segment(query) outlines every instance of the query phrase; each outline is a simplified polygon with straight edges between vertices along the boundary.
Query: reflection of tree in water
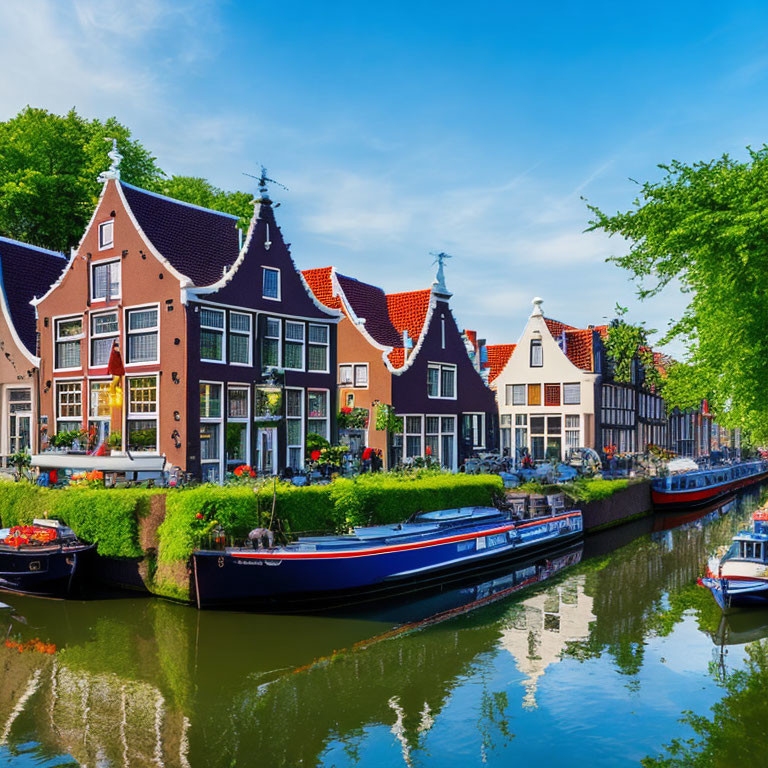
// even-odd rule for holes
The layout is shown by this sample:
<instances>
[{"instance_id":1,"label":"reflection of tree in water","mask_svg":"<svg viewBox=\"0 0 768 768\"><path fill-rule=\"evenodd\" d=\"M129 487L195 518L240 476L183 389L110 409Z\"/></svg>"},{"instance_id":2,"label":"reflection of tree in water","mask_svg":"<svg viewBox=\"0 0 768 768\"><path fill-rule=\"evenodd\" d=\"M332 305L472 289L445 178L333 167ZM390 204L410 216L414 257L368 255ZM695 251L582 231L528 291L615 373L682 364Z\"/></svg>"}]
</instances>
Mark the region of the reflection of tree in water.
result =
<instances>
[{"instance_id":1,"label":"reflection of tree in water","mask_svg":"<svg viewBox=\"0 0 768 768\"><path fill-rule=\"evenodd\" d=\"M696 581L705 566L707 557L716 546L728 541L735 532L744 526L757 502L756 497L747 497L741 509L702 526L692 525L666 532L662 537L645 536L603 558L586 563L582 568L586 575L585 592L593 597L593 612L596 618L587 639L567 644L564 655L581 660L596 658L606 652L613 658L619 671L628 676L636 676L643 664L646 638L651 635L666 637L688 609L695 609L699 626L712 630L719 618L719 610L707 591L696 586Z\"/></svg>"},{"instance_id":2,"label":"reflection of tree in water","mask_svg":"<svg viewBox=\"0 0 768 768\"><path fill-rule=\"evenodd\" d=\"M766 752L766 723L768 719L768 641L764 640L747 646L747 659L745 668L731 673L724 681L725 696L711 708L711 716L701 716L685 712L682 720L693 728L697 738L686 740L676 739L666 746L663 755L644 758L641 764L647 768L718 768L722 766L763 766L768 764Z\"/></svg>"}]
</instances>

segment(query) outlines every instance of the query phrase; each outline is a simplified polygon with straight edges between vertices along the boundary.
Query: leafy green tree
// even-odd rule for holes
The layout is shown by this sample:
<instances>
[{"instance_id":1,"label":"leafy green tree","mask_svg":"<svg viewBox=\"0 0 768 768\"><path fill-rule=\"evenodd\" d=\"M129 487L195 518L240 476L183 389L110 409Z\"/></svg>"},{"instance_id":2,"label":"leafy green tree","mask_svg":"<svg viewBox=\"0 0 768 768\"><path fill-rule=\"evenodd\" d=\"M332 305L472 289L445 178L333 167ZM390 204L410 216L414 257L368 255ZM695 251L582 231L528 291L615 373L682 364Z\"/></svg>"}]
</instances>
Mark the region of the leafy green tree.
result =
<instances>
[{"instance_id":1,"label":"leafy green tree","mask_svg":"<svg viewBox=\"0 0 768 768\"><path fill-rule=\"evenodd\" d=\"M78 243L90 218L102 186L97 180L98 174L109 166L107 137L114 137L124 158L121 167L122 176L128 182L143 186L149 185L162 174L153 157L138 141L131 139L131 131L112 117L104 122L82 118L73 110L61 117L42 109L27 107L12 119L0 123L0 232L15 239L50 248L65 251Z\"/></svg>"},{"instance_id":2,"label":"leafy green tree","mask_svg":"<svg viewBox=\"0 0 768 768\"><path fill-rule=\"evenodd\" d=\"M611 216L590 205L593 218L589 228L623 236L629 243L628 253L610 259L631 272L638 285L641 298L679 287L690 299L683 315L673 320L663 342L676 338L684 342L688 351L686 363L674 369L674 381L665 393L671 406L689 407L706 396L721 425L748 428L757 440L768 440L768 322L768 147L758 150L750 150L748 160L739 163L727 155L712 161L688 165L676 161L659 167L665 173L661 181L644 183L631 209Z\"/></svg>"},{"instance_id":3,"label":"leafy green tree","mask_svg":"<svg viewBox=\"0 0 768 768\"><path fill-rule=\"evenodd\" d=\"M84 118L73 109L65 115L57 115L46 110L28 106L13 118L0 123L0 233L28 243L63 251L77 245L89 221L102 188L98 180L99 173L109 167L110 161L107 154L111 147L105 138L115 138L123 159L120 166L121 178L126 182L188 202L239 216L241 226L246 227L252 213L250 193L223 191L201 178L174 176L167 178L148 149L132 136L130 129L113 117L103 121Z\"/></svg>"},{"instance_id":4,"label":"leafy green tree","mask_svg":"<svg viewBox=\"0 0 768 768\"><path fill-rule=\"evenodd\" d=\"M647 337L657 331L646 329L644 323L636 324L631 324L619 317L609 323L607 335L604 341L605 348L613 368L614 377L617 381L628 383L632 381L632 367L636 359L641 363L645 378L645 384L659 391L662 386L662 379L654 363L653 354ZM622 315L625 310L617 305L617 309Z\"/></svg>"}]
</instances>

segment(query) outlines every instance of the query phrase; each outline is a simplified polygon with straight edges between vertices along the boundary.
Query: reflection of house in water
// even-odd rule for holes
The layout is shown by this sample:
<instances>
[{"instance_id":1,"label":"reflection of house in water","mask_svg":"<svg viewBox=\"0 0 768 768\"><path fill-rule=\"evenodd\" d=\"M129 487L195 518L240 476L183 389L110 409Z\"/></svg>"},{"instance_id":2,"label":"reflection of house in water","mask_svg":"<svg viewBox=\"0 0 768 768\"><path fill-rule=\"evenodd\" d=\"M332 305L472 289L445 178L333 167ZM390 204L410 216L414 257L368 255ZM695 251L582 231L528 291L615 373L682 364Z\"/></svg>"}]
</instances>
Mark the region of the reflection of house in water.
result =
<instances>
[{"instance_id":1,"label":"reflection of house in water","mask_svg":"<svg viewBox=\"0 0 768 768\"><path fill-rule=\"evenodd\" d=\"M502 632L501 646L511 653L520 672L525 675L524 685L526 692L522 705L527 708L536 708L536 693L539 681L549 665L558 662L568 642L588 639L590 623L597 619L592 611L594 599L584 593L584 575L567 580L562 584L535 595L515 605L510 612L506 628Z\"/></svg>"}]
</instances>

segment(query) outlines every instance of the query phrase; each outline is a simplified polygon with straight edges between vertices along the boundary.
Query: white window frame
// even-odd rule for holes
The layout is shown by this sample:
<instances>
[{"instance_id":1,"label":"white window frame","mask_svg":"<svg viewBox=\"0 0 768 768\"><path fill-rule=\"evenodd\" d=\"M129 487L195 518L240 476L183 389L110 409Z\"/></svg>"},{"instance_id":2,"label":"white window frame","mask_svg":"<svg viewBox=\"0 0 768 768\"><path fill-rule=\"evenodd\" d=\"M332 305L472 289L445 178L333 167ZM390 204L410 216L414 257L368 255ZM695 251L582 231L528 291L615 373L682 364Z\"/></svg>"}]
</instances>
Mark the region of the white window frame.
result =
<instances>
[{"instance_id":1,"label":"white window frame","mask_svg":"<svg viewBox=\"0 0 768 768\"><path fill-rule=\"evenodd\" d=\"M576 448L581 447L581 421L580 414L565 414L564 417L563 429L564 433L564 449ZM576 435L576 443L573 447L569 445L569 436L571 436ZM572 423L575 418L577 426L568 426L569 418Z\"/></svg>"},{"instance_id":2,"label":"white window frame","mask_svg":"<svg viewBox=\"0 0 768 768\"><path fill-rule=\"evenodd\" d=\"M96 284L95 277L95 270L99 267L103 267L115 264L117 265L118 279L118 289L116 293L109 293L109 301L118 300L122 298L122 278L121 259L116 258L114 259L106 259L89 262L90 293L91 303L107 303L107 296L97 297L95 288Z\"/></svg>"},{"instance_id":3,"label":"white window frame","mask_svg":"<svg viewBox=\"0 0 768 768\"><path fill-rule=\"evenodd\" d=\"M338 369L339 369L338 380L339 386L348 387L354 387L354 365L349 363L342 363L344 364L339 364ZM349 372L349 378L345 379L342 374L342 369L347 369Z\"/></svg>"},{"instance_id":4,"label":"white window frame","mask_svg":"<svg viewBox=\"0 0 768 768\"><path fill-rule=\"evenodd\" d=\"M320 421L319 417L311 417L309 414L309 397L311 393L323 392L326 396L326 415L325 419L326 425L326 439L330 441L331 439L330 427L331 409L331 403L330 390L325 388L311 387L306 389L305 417L306 427L306 432L313 432L315 431L310 429L309 420Z\"/></svg>"},{"instance_id":5,"label":"white window frame","mask_svg":"<svg viewBox=\"0 0 768 768\"><path fill-rule=\"evenodd\" d=\"M330 326L326 324L316 323L309 323L307 327L306 340L306 371L314 373L330 373L330 339L331 333ZM310 369L309 364L309 351L312 346L317 347L323 347L325 350L325 367L322 369ZM311 330L316 327L325 328L326 334L326 343L311 342Z\"/></svg>"},{"instance_id":6,"label":"white window frame","mask_svg":"<svg viewBox=\"0 0 768 768\"><path fill-rule=\"evenodd\" d=\"M160 426L159 422L160 406L160 382L158 374L148 373L137 374L125 377L125 400L124 404L125 420L125 427L123 435L123 441L126 448L129 444L128 427L128 421L155 421L156 425L156 442L154 451L133 451L142 455L158 455L160 451ZM141 379L143 378L154 378L156 391L155 408L155 412L131 412L130 401L131 382L136 379Z\"/></svg>"},{"instance_id":7,"label":"white window frame","mask_svg":"<svg viewBox=\"0 0 768 768\"><path fill-rule=\"evenodd\" d=\"M247 358L247 362L237 362L231 361L227 356L230 365L244 367L252 367L253 351L252 352L253 341L253 318L250 313L231 311L228 314L227 323L228 331L230 336L247 337L248 342L247 347L248 353ZM233 330L232 325L232 318L235 316L246 317L248 320L248 329L247 333L241 330ZM225 347L228 353L231 351L231 345L228 338Z\"/></svg>"},{"instance_id":8,"label":"white window frame","mask_svg":"<svg viewBox=\"0 0 768 768\"><path fill-rule=\"evenodd\" d=\"M203 424L216 424L219 426L218 445L218 451L219 455L218 459L202 459L202 440L199 446L201 473L205 480L205 474L203 471L205 465L218 464L219 470L219 478L218 482L222 483L224 479L225 465L224 417L228 410L228 391L225 383L221 381L200 380L198 390L198 400L200 400L200 395L199 390L202 385L218 386L220 390L220 412L218 417L203 416L201 407L200 413L199 424L201 430Z\"/></svg>"},{"instance_id":9,"label":"white window frame","mask_svg":"<svg viewBox=\"0 0 768 768\"><path fill-rule=\"evenodd\" d=\"M226 427L229 423L246 424L246 447L244 464L251 465L251 432L252 414L251 409L252 393L251 386L245 383L228 383L226 389L226 402L225 406L226 422L223 432L226 433ZM232 417L229 410L230 398L230 393L234 390L246 392L246 399L247 405L245 417ZM226 454L226 437L224 433L223 438L224 443L223 452L225 470L228 462Z\"/></svg>"},{"instance_id":10,"label":"white window frame","mask_svg":"<svg viewBox=\"0 0 768 768\"><path fill-rule=\"evenodd\" d=\"M457 365L452 363L434 362L428 362L428 369L438 369L438 395L433 395L429 394L429 383L427 380L427 397L430 399L457 400L458 396L458 374ZM453 370L453 386L454 392L452 396L447 396L443 394L443 379L442 374L444 367Z\"/></svg>"},{"instance_id":11,"label":"white window frame","mask_svg":"<svg viewBox=\"0 0 768 768\"><path fill-rule=\"evenodd\" d=\"M403 438L402 453L403 460L410 458L423 457L425 452L425 421L424 414L404 414L400 417L403 419L403 430L402 434ZM407 438L418 436L420 441L420 449L416 456L408 456ZM418 418L420 421L420 432L408 432L408 418Z\"/></svg>"},{"instance_id":12,"label":"white window frame","mask_svg":"<svg viewBox=\"0 0 768 768\"><path fill-rule=\"evenodd\" d=\"M116 308L105 312L100 311L89 315L89 332L88 355L88 367L103 368L108 366L109 360L109 355L106 363L98 365L94 363L93 356L93 340L111 338L115 341L119 341L120 337L120 317L119 310ZM94 320L108 315L114 315L117 325L117 330L109 333L94 333Z\"/></svg>"},{"instance_id":13,"label":"white window frame","mask_svg":"<svg viewBox=\"0 0 768 768\"><path fill-rule=\"evenodd\" d=\"M353 365L353 386L357 389L368 389L370 384L369 374L370 376L369 363L357 363ZM365 384L359 384L357 376L358 370L365 370Z\"/></svg>"},{"instance_id":14,"label":"white window frame","mask_svg":"<svg viewBox=\"0 0 768 768\"><path fill-rule=\"evenodd\" d=\"M562 405L581 405L581 382L568 382L563 384L562 389ZM578 390L578 398L575 400L569 399L566 393L568 392L568 388L575 388Z\"/></svg>"},{"instance_id":15,"label":"white window frame","mask_svg":"<svg viewBox=\"0 0 768 768\"><path fill-rule=\"evenodd\" d=\"M123 319L123 324L125 340L124 349L124 368L132 368L159 364L160 360L161 330L161 312L159 303L150 303L150 304L130 306L124 308ZM156 350L156 355L154 360L130 362L130 336L155 333L157 337ZM130 313L137 311L148 310L149 309L155 309L157 314L157 322L155 328L144 328L137 330L131 331L130 326Z\"/></svg>"},{"instance_id":16,"label":"white window frame","mask_svg":"<svg viewBox=\"0 0 768 768\"><path fill-rule=\"evenodd\" d=\"M308 335L306 323L299 321L286 320L283 328L282 326L283 341L282 345L283 367L285 370L304 371L307 363L307 337ZM301 365L297 368L289 367L285 365L287 358L286 352L289 344L298 345L300 340L288 338L288 326L299 326L302 330L301 351Z\"/></svg>"},{"instance_id":17,"label":"white window frame","mask_svg":"<svg viewBox=\"0 0 768 768\"><path fill-rule=\"evenodd\" d=\"M307 410L307 398L303 388L293 387L285 387L286 407L285 411L286 415L286 422L291 421L299 421L301 438L300 444L288 443L287 435L288 435L286 428L286 439L285 456L286 466L290 466L290 449L299 449L300 457L299 468L302 469L305 463L305 452L307 428L307 423L305 417ZM299 393L300 416L288 416L287 401L287 391L294 391Z\"/></svg>"},{"instance_id":18,"label":"white window frame","mask_svg":"<svg viewBox=\"0 0 768 768\"><path fill-rule=\"evenodd\" d=\"M511 388L511 400L507 402L507 405L518 406L523 406L527 405L527 384L511 384L513 385L506 385ZM519 402L516 396L522 389L522 398Z\"/></svg>"},{"instance_id":19,"label":"white window frame","mask_svg":"<svg viewBox=\"0 0 768 768\"><path fill-rule=\"evenodd\" d=\"M441 466L451 471L455 471L457 467L459 435L457 425L457 416L454 414L425 414L422 421L423 435L422 446L423 456L426 456L427 436L438 436L438 453L436 457L433 452L431 458L440 462ZM448 462L445 461L443 455L443 437L450 435L453 437L453 450ZM427 418L437 418L439 427L437 433L426 433ZM443 429L443 419L451 419L453 423L453 432L448 432ZM405 456L405 432L404 435L403 451ZM407 433L412 436L417 433Z\"/></svg>"},{"instance_id":20,"label":"white window frame","mask_svg":"<svg viewBox=\"0 0 768 768\"><path fill-rule=\"evenodd\" d=\"M84 318L82 314L59 316L52 318L52 329L54 349L53 372L59 372L78 371L82 370L82 341L85 337L84 329L85 325ZM63 368L57 367L58 359L58 352L57 348L59 343L68 343L77 341L80 349L80 362L79 366ZM59 323L80 319L81 327L81 332L73 336L65 337L59 340L58 333Z\"/></svg>"},{"instance_id":21,"label":"white window frame","mask_svg":"<svg viewBox=\"0 0 768 768\"><path fill-rule=\"evenodd\" d=\"M59 425L60 422L79 422L80 429L82 428L84 403L83 394L83 378L64 378L64 379L54 379L55 413L55 421L56 433L60 432ZM80 392L80 416L62 416L61 411L61 405L59 389L61 385L78 385Z\"/></svg>"},{"instance_id":22,"label":"white window frame","mask_svg":"<svg viewBox=\"0 0 768 768\"><path fill-rule=\"evenodd\" d=\"M465 412L461 415L473 417L472 422L473 449L484 449L486 446L486 412ZM475 439L479 433L480 443Z\"/></svg>"},{"instance_id":23,"label":"white window frame","mask_svg":"<svg viewBox=\"0 0 768 768\"><path fill-rule=\"evenodd\" d=\"M276 368L280 369L282 367L283 359L282 341L283 337L283 318L272 316L266 316L262 340L268 339L277 341L277 365L269 364L268 366L264 361L264 352L263 343L261 346L260 352L262 368ZM267 329L269 321L277 321L279 330L277 336L267 335Z\"/></svg>"},{"instance_id":24,"label":"white window frame","mask_svg":"<svg viewBox=\"0 0 768 768\"><path fill-rule=\"evenodd\" d=\"M541 338L534 338L530 340L529 351L529 367L534 368L544 367L543 354L543 343ZM534 363L534 348L538 348L539 352L538 358L539 362Z\"/></svg>"},{"instance_id":25,"label":"white window frame","mask_svg":"<svg viewBox=\"0 0 768 768\"><path fill-rule=\"evenodd\" d=\"M202 331L205 330L220 333L222 337L222 356L220 360L206 358L202 357L202 349L200 349L200 358L201 362L220 364L226 364L228 357L227 333L228 323L226 310L201 304L199 314L200 320L199 324L200 332L200 336L202 339ZM217 327L203 324L203 311L213 312L222 315L223 319L221 327Z\"/></svg>"},{"instance_id":26,"label":"white window frame","mask_svg":"<svg viewBox=\"0 0 768 768\"><path fill-rule=\"evenodd\" d=\"M109 219L98 224L98 250L101 251L110 249L114 247L114 219ZM110 237L109 242L105 242L104 233L107 229L109 227Z\"/></svg>"},{"instance_id":27,"label":"white window frame","mask_svg":"<svg viewBox=\"0 0 768 768\"><path fill-rule=\"evenodd\" d=\"M280 268L262 265L262 298L268 300L281 302L281 272ZM264 278L267 271L269 271L277 273L277 297L267 296L265 293L264 286L265 288L265 282Z\"/></svg>"}]
</instances>

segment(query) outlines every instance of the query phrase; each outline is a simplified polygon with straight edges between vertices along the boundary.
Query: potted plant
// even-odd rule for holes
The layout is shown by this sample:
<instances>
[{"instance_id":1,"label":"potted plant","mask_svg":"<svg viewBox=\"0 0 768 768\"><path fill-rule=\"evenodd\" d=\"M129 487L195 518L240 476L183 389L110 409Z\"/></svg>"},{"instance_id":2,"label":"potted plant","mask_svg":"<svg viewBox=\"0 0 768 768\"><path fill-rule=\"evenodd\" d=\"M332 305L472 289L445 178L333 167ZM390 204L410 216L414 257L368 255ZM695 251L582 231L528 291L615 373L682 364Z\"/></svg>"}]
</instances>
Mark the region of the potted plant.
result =
<instances>
[{"instance_id":1,"label":"potted plant","mask_svg":"<svg viewBox=\"0 0 768 768\"><path fill-rule=\"evenodd\" d=\"M11 467L13 467L19 479L31 479L29 473L29 469L31 465L31 458L29 452L25 449L16 452L8 457L8 462Z\"/></svg>"},{"instance_id":2,"label":"potted plant","mask_svg":"<svg viewBox=\"0 0 768 768\"><path fill-rule=\"evenodd\" d=\"M124 455L122 448L122 434L118 431L111 432L107 440L107 446L110 451L110 455L115 456L120 456Z\"/></svg>"}]
</instances>

